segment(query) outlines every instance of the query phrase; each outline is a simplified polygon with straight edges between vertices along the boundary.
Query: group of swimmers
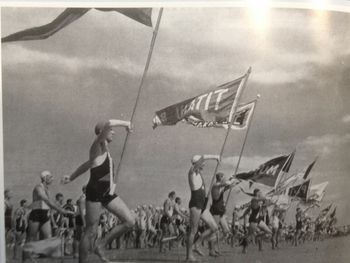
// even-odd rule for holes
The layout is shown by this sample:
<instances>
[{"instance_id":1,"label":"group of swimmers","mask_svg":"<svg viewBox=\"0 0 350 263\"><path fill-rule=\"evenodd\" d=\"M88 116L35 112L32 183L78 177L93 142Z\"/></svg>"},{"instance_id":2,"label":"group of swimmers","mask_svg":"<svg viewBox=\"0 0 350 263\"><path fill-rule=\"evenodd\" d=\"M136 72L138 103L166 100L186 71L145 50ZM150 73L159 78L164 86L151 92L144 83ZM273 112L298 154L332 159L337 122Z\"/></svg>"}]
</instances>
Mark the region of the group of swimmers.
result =
<instances>
[{"instance_id":1,"label":"group of swimmers","mask_svg":"<svg viewBox=\"0 0 350 263\"><path fill-rule=\"evenodd\" d=\"M227 239L237 233L236 222L239 218L234 214L230 229L226 214L226 205L223 198L225 192L240 182L232 177L225 179L224 173L216 173L214 183L207 190L202 173L206 162L213 160L220 163L220 157L216 155L194 155L191 159L191 163L188 175L188 179L191 195L188 209L181 209L181 198L176 196L175 192L170 192L161 209L141 206L134 211L128 208L122 198L115 193L115 166L109 150L109 144L113 141L114 127L124 127L128 133L132 131L131 122L119 120L110 120L106 122L98 123L95 127L96 136L90 148L89 159L81 164L72 174L63 176L62 183L67 184L73 181L82 174L90 169L90 178L88 184L83 187L83 192L76 204L77 210L70 202L63 206L51 200L49 191L49 187L53 180L53 175L48 171L43 171L40 176L42 182L34 187L33 194L33 202L29 207L31 211L28 218L28 229L26 243L37 239L40 232L40 239L45 239L51 237L57 225L50 220L52 216L57 219L61 216L66 219L67 228L75 228L74 254L79 258L79 263L87 262L89 251L93 252L104 262L110 262L105 255L105 248L123 236L127 241L134 230L135 247L143 247L159 245L160 251L164 251L168 242L170 250L175 240L181 240L182 245L186 245L186 261L196 261L194 253L204 256L201 244L208 240L209 256L220 257L218 232L220 227L223 236ZM241 237L241 243L246 254L248 244L255 238L261 250L262 240L267 237L271 238L273 248L278 247L278 231L281 227L283 214L275 208L269 223L267 208L269 200L263 197L260 189L256 189L253 197L240 219L248 219L244 224L244 233ZM115 222L107 227L101 215L107 210ZM209 192L212 202L208 206ZM24 227L19 223L18 229L16 224L16 230ZM16 217L21 218L21 209ZM299 228L297 212L297 233Z\"/></svg>"}]
</instances>

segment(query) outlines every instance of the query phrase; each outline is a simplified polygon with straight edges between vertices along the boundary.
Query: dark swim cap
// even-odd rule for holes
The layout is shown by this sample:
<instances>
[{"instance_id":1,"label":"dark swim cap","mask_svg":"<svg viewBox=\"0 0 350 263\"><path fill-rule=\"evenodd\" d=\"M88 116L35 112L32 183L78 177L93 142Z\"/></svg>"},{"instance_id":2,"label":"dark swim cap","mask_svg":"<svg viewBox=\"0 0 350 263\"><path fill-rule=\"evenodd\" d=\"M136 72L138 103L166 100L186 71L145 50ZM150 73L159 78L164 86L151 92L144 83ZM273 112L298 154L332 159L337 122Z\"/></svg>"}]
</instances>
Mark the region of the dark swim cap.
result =
<instances>
[{"instance_id":1,"label":"dark swim cap","mask_svg":"<svg viewBox=\"0 0 350 263\"><path fill-rule=\"evenodd\" d=\"M95 127L95 131L94 129L96 135L99 135L102 131L105 125L105 122L98 122Z\"/></svg>"}]
</instances>

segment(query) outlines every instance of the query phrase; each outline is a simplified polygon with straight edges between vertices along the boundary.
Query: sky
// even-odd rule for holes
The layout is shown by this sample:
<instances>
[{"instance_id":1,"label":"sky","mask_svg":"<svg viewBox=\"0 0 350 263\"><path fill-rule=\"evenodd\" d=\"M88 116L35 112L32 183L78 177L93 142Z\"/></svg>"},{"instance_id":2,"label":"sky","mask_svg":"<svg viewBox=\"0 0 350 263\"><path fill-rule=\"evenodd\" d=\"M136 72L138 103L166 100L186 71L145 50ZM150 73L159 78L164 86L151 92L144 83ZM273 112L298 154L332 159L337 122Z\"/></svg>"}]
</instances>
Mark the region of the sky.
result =
<instances>
[{"instance_id":1,"label":"sky","mask_svg":"<svg viewBox=\"0 0 350 263\"><path fill-rule=\"evenodd\" d=\"M301 171L318 156L318 160L311 173L313 184L330 181L322 207L332 203L336 204L340 224L348 224L350 188L350 105L348 101L350 97L350 14L325 10L283 9L274 8L258 10L253 8L233 7L229 8L165 8L163 15L148 74L142 90L134 121L134 132L129 138L116 191L131 208L143 203L161 204L173 189L182 197L186 208L190 195L187 177L192 154L219 154L225 135L224 129L201 129L180 123L175 126L152 128L152 120L155 111L199 94L211 88L242 76L251 65L252 71L240 102L248 102L261 94L247 139L239 171L252 170L271 158L297 150L291 173ZM90 178L88 172L67 186L60 185L59 180L62 175L71 173L83 162L87 160L89 148L94 138L93 126L100 120L115 119L130 119L150 45L153 30L118 13L91 10L81 18L46 40L6 43L2 45L2 77L4 160L4 185L14 190L14 203L25 197L30 200L33 187L39 182L39 175L42 170L50 170L55 176L52 193L61 192L67 197L75 199L80 195L81 186ZM30 27L48 23L64 10L63 8L6 8L1 9L1 26L2 36ZM223 165L219 168L228 175L233 173L246 131L234 131L230 134L224 153ZM115 138L110 148L115 161L119 160L125 132L122 128L116 130ZM248 198L234 190L228 209ZM216 163L208 163L204 172L205 180L209 185ZM155 25L158 9L153 9L153 20Z\"/></svg>"}]
</instances>

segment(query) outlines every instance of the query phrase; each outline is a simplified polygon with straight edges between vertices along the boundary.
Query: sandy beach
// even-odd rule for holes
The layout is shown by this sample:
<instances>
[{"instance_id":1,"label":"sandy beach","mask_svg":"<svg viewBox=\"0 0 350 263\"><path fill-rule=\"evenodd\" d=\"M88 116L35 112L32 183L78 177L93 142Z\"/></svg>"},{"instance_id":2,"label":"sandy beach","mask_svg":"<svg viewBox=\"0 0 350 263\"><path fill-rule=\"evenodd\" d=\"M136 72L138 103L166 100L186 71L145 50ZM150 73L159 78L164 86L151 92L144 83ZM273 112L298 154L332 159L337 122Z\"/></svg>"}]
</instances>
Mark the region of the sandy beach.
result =
<instances>
[{"instance_id":1,"label":"sandy beach","mask_svg":"<svg viewBox=\"0 0 350 263\"><path fill-rule=\"evenodd\" d=\"M345 263L349 262L350 254L349 248L350 246L350 236L345 237L334 238L316 242L308 242L296 247L283 243L279 249L271 250L270 244L264 243L264 250L260 253L256 246L250 246L248 250L248 254L242 254L239 247L232 248L228 246L221 247L222 256L216 258L208 257L197 257L199 262L218 262L222 263L227 262L265 263L299 263L303 262L312 263L326 263L330 262ZM184 262L185 256L185 248L179 248L160 254L157 249L137 249L115 250L110 250L107 252L110 260L117 262ZM37 259L38 263L55 262L59 262L61 259ZM63 262L71 263L78 261L70 257L65 257ZM88 262L100 262L96 256L91 256ZM7 263L16 263L21 260L12 260L8 256ZM6 253L9 253L8 248ZM30 263L30 260L25 261Z\"/></svg>"}]
</instances>

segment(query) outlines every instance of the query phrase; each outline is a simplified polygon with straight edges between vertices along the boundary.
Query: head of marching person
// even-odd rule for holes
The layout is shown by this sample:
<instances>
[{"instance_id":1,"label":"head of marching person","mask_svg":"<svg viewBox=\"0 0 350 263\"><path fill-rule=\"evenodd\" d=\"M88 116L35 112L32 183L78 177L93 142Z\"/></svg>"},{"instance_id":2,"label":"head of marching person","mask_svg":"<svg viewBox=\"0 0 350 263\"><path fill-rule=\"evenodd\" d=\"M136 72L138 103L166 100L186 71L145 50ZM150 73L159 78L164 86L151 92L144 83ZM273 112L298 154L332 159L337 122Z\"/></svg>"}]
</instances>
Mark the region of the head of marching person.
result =
<instances>
[{"instance_id":1,"label":"head of marching person","mask_svg":"<svg viewBox=\"0 0 350 263\"><path fill-rule=\"evenodd\" d=\"M104 122L99 122L95 125L95 129L94 129L96 136L99 136L104 129L105 129L106 125L106 123ZM106 137L105 137L107 142L109 143L113 141L113 136L115 132L114 131L112 128L108 128L108 131L106 131Z\"/></svg>"},{"instance_id":2,"label":"head of marching person","mask_svg":"<svg viewBox=\"0 0 350 263\"><path fill-rule=\"evenodd\" d=\"M222 172L218 172L217 174L216 172L216 181L218 182L222 182L224 177L224 174Z\"/></svg>"},{"instance_id":3,"label":"head of marching person","mask_svg":"<svg viewBox=\"0 0 350 263\"><path fill-rule=\"evenodd\" d=\"M5 189L4 192L4 196L5 200L10 200L12 197L12 191L9 189Z\"/></svg>"},{"instance_id":4,"label":"head of marching person","mask_svg":"<svg viewBox=\"0 0 350 263\"><path fill-rule=\"evenodd\" d=\"M26 199L22 199L20 202L20 207L24 207L24 209L27 205L27 200Z\"/></svg>"},{"instance_id":5,"label":"head of marching person","mask_svg":"<svg viewBox=\"0 0 350 263\"><path fill-rule=\"evenodd\" d=\"M175 203L179 205L181 205L181 201L182 202L180 197L176 197L175 199Z\"/></svg>"},{"instance_id":6,"label":"head of marching person","mask_svg":"<svg viewBox=\"0 0 350 263\"><path fill-rule=\"evenodd\" d=\"M42 171L40 175L41 183L45 184L46 185L50 185L53 181L54 178L50 171L46 170L44 171Z\"/></svg>"},{"instance_id":7,"label":"head of marching person","mask_svg":"<svg viewBox=\"0 0 350 263\"><path fill-rule=\"evenodd\" d=\"M63 205L64 197L62 193L57 193L55 196L56 202L61 205Z\"/></svg>"},{"instance_id":8,"label":"head of marching person","mask_svg":"<svg viewBox=\"0 0 350 263\"><path fill-rule=\"evenodd\" d=\"M256 189L255 188L253 192L254 196L255 197L259 197L259 199L262 195L261 190L257 188Z\"/></svg>"},{"instance_id":9,"label":"head of marching person","mask_svg":"<svg viewBox=\"0 0 350 263\"><path fill-rule=\"evenodd\" d=\"M171 191L168 195L169 199L173 201L175 199L176 195L175 191Z\"/></svg>"},{"instance_id":10,"label":"head of marching person","mask_svg":"<svg viewBox=\"0 0 350 263\"><path fill-rule=\"evenodd\" d=\"M192 166L194 167L194 171L196 172L200 172L203 169L204 165L204 160L203 156L199 155L194 155L191 160Z\"/></svg>"}]
</instances>

